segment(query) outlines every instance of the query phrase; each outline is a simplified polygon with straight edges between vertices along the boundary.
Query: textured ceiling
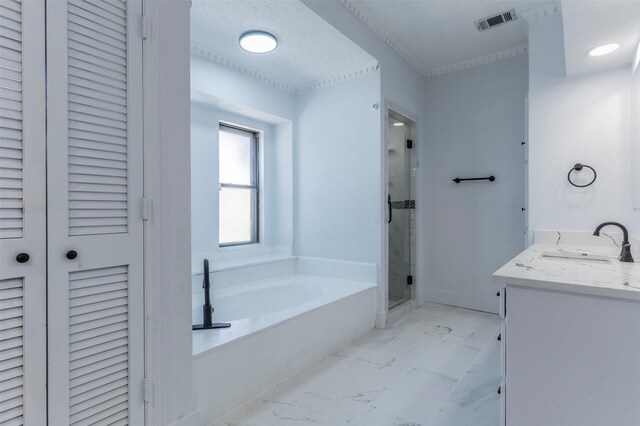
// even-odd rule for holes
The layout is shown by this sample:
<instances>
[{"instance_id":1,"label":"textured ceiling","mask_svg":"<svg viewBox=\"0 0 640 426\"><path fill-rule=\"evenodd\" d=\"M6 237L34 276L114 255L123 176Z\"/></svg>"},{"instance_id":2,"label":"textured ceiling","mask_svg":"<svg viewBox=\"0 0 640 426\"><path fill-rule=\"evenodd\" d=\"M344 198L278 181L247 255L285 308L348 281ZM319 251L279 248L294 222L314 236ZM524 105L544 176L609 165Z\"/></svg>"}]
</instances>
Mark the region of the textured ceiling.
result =
<instances>
[{"instance_id":1,"label":"textured ceiling","mask_svg":"<svg viewBox=\"0 0 640 426\"><path fill-rule=\"evenodd\" d=\"M296 89L301 89L313 83L341 76L375 66L376 60L297 0L194 0L191 9L191 38L192 46L221 56L268 78ZM279 46L275 51L265 54L250 54L239 47L239 36L246 31L255 29L267 31L274 34L279 39Z\"/></svg>"},{"instance_id":2,"label":"textured ceiling","mask_svg":"<svg viewBox=\"0 0 640 426\"><path fill-rule=\"evenodd\" d=\"M522 14L549 4L549 0L537 1L437 0L350 0L347 2L353 4L408 51L424 70L434 70L469 60L526 45L527 41L527 27ZM505 24L480 33L473 22L514 7L519 17L518 21Z\"/></svg>"},{"instance_id":3,"label":"textured ceiling","mask_svg":"<svg viewBox=\"0 0 640 426\"><path fill-rule=\"evenodd\" d=\"M563 1L562 6L563 26L565 38L565 47L567 74L570 76L585 73L598 71L631 63L640 39L640 1ZM620 48L611 54L599 57L592 57L588 55L588 51L600 45L612 42L620 44Z\"/></svg>"}]
</instances>

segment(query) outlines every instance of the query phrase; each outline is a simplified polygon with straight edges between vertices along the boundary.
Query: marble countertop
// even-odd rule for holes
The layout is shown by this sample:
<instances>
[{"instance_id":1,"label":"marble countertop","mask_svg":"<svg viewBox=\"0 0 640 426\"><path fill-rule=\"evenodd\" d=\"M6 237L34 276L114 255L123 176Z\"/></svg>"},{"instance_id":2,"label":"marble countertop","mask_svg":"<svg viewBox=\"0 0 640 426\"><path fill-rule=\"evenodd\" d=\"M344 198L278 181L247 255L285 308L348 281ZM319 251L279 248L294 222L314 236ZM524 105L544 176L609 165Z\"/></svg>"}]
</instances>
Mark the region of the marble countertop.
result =
<instances>
[{"instance_id":1,"label":"marble countertop","mask_svg":"<svg viewBox=\"0 0 640 426\"><path fill-rule=\"evenodd\" d=\"M630 299L640 301L640 263L623 263L618 260L620 248L604 246L588 246L553 244L534 244L506 264L493 274L493 281L512 285L572 292L594 295ZM587 260L546 257L541 256L546 251L578 253L605 255L610 259L606 261Z\"/></svg>"}]
</instances>

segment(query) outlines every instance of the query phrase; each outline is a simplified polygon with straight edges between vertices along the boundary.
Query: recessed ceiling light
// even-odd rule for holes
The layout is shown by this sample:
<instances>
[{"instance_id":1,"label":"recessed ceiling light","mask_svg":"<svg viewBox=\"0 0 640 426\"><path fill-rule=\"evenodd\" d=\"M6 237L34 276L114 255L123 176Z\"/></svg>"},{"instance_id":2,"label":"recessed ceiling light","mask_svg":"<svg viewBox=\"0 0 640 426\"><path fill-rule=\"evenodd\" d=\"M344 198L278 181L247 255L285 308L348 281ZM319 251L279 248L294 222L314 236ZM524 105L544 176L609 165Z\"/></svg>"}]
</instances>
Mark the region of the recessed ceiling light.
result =
<instances>
[{"instance_id":1,"label":"recessed ceiling light","mask_svg":"<svg viewBox=\"0 0 640 426\"><path fill-rule=\"evenodd\" d=\"M396 122L392 124L394 125L392 126L399 127L404 126L404 123L400 122Z\"/></svg>"},{"instance_id":2,"label":"recessed ceiling light","mask_svg":"<svg viewBox=\"0 0 640 426\"><path fill-rule=\"evenodd\" d=\"M274 35L267 32L254 30L246 32L240 36L239 42L241 47L245 50L252 53L267 53L275 50L278 45L277 39Z\"/></svg>"},{"instance_id":3,"label":"recessed ceiling light","mask_svg":"<svg viewBox=\"0 0 640 426\"><path fill-rule=\"evenodd\" d=\"M611 44L606 44L595 48L590 51L589 50L589 55L594 57L601 56L608 54L616 50L620 47L618 43L609 43Z\"/></svg>"}]
</instances>

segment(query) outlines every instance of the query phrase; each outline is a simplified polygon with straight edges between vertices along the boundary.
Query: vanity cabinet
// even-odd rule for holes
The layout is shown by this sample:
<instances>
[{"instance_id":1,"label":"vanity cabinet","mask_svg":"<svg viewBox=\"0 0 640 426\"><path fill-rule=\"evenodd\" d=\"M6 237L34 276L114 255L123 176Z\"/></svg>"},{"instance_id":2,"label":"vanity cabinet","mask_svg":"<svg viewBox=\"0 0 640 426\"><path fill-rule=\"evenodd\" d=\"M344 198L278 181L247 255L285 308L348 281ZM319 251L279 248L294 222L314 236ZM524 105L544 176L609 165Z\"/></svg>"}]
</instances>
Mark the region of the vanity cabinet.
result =
<instances>
[{"instance_id":1,"label":"vanity cabinet","mask_svg":"<svg viewBox=\"0 0 640 426\"><path fill-rule=\"evenodd\" d=\"M640 424L640 405L637 400L640 395L640 301L635 298L618 297L537 287L516 279L518 285L509 284L509 278L497 277L507 285L497 294L501 298L500 313L504 320L501 336L501 358L503 381L500 391L502 404L501 425L516 426L631 426Z\"/></svg>"}]
</instances>

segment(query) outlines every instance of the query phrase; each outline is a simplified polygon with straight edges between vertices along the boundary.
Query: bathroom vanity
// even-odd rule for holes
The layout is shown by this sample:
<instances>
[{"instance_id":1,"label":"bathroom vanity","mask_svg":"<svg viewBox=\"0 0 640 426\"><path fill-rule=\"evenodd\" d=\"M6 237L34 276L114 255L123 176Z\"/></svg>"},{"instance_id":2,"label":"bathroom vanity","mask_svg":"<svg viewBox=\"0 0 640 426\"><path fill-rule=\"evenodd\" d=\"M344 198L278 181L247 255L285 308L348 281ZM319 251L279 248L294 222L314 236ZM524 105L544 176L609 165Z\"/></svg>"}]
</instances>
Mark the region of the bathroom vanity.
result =
<instances>
[{"instance_id":1,"label":"bathroom vanity","mask_svg":"<svg viewBox=\"0 0 640 426\"><path fill-rule=\"evenodd\" d=\"M501 358L503 381L499 390L502 401L502 425L519 426L561 425L600 426L606 425L627 426L640 424L640 302L640 263L622 263L617 259L621 248L604 246L545 244L534 244L494 273L493 280L505 284L499 293L501 316L504 320L500 337L502 350Z\"/></svg>"}]
</instances>

